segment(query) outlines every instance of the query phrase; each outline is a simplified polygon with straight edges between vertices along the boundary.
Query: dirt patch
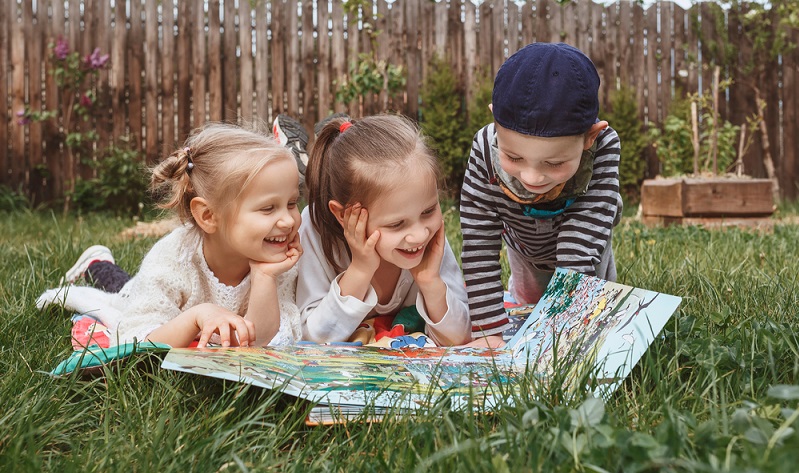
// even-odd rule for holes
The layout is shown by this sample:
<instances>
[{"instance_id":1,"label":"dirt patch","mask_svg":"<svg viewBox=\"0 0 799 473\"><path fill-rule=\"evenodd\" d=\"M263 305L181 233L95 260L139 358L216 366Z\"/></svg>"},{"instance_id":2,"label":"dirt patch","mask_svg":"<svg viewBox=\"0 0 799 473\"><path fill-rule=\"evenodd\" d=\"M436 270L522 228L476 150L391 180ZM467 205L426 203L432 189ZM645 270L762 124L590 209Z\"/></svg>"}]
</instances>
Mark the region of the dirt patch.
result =
<instances>
[{"instance_id":1,"label":"dirt patch","mask_svg":"<svg viewBox=\"0 0 799 473\"><path fill-rule=\"evenodd\" d=\"M135 226L123 230L117 237L121 239L130 239L142 237L159 237L168 233L180 225L180 221L176 218L171 218L150 222L137 222Z\"/></svg>"}]
</instances>

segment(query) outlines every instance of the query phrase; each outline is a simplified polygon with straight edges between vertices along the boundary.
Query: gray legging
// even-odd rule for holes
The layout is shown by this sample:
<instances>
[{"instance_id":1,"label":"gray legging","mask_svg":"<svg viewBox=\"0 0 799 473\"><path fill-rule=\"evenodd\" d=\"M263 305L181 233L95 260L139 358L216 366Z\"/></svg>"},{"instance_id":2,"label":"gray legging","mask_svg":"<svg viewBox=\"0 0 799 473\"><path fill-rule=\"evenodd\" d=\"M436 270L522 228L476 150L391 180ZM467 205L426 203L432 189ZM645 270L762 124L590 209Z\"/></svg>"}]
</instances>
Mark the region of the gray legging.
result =
<instances>
[{"instance_id":1,"label":"gray legging","mask_svg":"<svg viewBox=\"0 0 799 473\"><path fill-rule=\"evenodd\" d=\"M95 287L101 289L106 292L113 293L119 292L124 285L131 279L131 276L116 264L106 261L97 261L89 265L85 273L85 279Z\"/></svg>"},{"instance_id":2,"label":"gray legging","mask_svg":"<svg viewBox=\"0 0 799 473\"><path fill-rule=\"evenodd\" d=\"M507 251L511 274L509 281L509 291L518 303L530 304L538 302L542 296L554 272L539 269L529 262L520 254L508 246ZM612 239L609 239L605 250L601 256L600 262L595 267L597 277L610 281L615 281L617 277L615 262L612 247Z\"/></svg>"}]
</instances>

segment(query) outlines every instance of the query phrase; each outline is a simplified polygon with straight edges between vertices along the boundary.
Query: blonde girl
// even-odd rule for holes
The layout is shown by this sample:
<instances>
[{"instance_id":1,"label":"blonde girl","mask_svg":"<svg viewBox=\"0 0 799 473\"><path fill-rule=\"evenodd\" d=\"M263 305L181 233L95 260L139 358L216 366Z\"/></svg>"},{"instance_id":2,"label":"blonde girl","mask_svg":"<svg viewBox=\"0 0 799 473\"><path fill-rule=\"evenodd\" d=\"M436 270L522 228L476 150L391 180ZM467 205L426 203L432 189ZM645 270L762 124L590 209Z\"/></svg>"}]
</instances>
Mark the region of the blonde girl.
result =
<instances>
[{"instance_id":1,"label":"blonde girl","mask_svg":"<svg viewBox=\"0 0 799 473\"><path fill-rule=\"evenodd\" d=\"M352 121L342 118L333 119L322 129L311 151L306 178L309 206L305 209L300 234L306 252L298 266L301 275L297 287L297 304L301 312L303 338L318 342L345 341L365 319L379 315L390 315L407 306L414 306L426 324L426 332L437 345L463 344L471 340L470 324L462 275L445 235L438 193L441 172L437 161L414 124L401 116L379 115Z\"/></svg>"},{"instance_id":2,"label":"blonde girl","mask_svg":"<svg viewBox=\"0 0 799 473\"><path fill-rule=\"evenodd\" d=\"M185 144L153 169L150 188L161 201L161 207L175 212L183 224L155 244L145 257L137 274L115 294L90 287L69 287L48 291L38 301L40 307L56 300L78 312L92 314L117 331L111 343L147 340L184 348L196 340L201 348L211 341L223 345L259 345L292 343L301 337L298 310L294 302L295 266L302 252L298 237L300 217L297 205L299 176L296 163L290 152L265 135L233 125L211 124L193 132Z\"/></svg>"}]
</instances>

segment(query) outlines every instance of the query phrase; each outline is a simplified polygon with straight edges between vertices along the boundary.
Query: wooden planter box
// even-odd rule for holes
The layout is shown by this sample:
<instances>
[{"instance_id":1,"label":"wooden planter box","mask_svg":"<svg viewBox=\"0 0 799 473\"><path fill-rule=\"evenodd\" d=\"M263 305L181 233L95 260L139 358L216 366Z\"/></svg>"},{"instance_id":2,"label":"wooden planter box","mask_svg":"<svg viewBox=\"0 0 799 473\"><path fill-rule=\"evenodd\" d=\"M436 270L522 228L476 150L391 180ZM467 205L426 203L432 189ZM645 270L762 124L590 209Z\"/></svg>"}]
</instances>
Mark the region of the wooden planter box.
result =
<instances>
[{"instance_id":1,"label":"wooden planter box","mask_svg":"<svg viewBox=\"0 0 799 473\"><path fill-rule=\"evenodd\" d=\"M642 219L645 224L651 226L676 224L687 225L700 225L714 228L730 226L770 229L773 224L770 217L774 210L772 191L772 182L768 179L700 178L673 178L644 180L641 195Z\"/></svg>"}]
</instances>

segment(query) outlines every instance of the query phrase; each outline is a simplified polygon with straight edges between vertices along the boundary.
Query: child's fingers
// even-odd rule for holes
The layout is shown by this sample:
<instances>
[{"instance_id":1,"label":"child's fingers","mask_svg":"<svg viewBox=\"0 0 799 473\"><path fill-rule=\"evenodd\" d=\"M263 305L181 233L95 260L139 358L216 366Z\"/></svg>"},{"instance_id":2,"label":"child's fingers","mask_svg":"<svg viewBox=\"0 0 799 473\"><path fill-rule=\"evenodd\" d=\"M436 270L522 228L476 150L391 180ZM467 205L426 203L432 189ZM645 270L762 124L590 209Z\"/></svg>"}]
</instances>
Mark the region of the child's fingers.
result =
<instances>
[{"instance_id":1,"label":"child's fingers","mask_svg":"<svg viewBox=\"0 0 799 473\"><path fill-rule=\"evenodd\" d=\"M218 326L218 329L221 341L221 345L224 347L230 347L230 326L226 323L225 323Z\"/></svg>"},{"instance_id":2,"label":"child's fingers","mask_svg":"<svg viewBox=\"0 0 799 473\"><path fill-rule=\"evenodd\" d=\"M207 326L203 327L198 343L197 347L200 348L205 348L207 345L213 332L213 330L208 328Z\"/></svg>"},{"instance_id":3,"label":"child's fingers","mask_svg":"<svg viewBox=\"0 0 799 473\"><path fill-rule=\"evenodd\" d=\"M366 242L366 246L369 248L374 248L376 245L380 237L380 233L379 230L375 230L369 237Z\"/></svg>"},{"instance_id":4,"label":"child's fingers","mask_svg":"<svg viewBox=\"0 0 799 473\"><path fill-rule=\"evenodd\" d=\"M256 338L256 334L255 327L254 323L250 320L242 319L244 322L248 332L248 338L247 336L248 345L255 342Z\"/></svg>"},{"instance_id":5,"label":"child's fingers","mask_svg":"<svg viewBox=\"0 0 799 473\"><path fill-rule=\"evenodd\" d=\"M237 317L238 320L234 320L233 323L235 326L235 330L238 340L239 345L244 347L249 346L251 337L254 330L251 333L250 329L251 323L248 325L246 320L240 317Z\"/></svg>"},{"instance_id":6,"label":"child's fingers","mask_svg":"<svg viewBox=\"0 0 799 473\"><path fill-rule=\"evenodd\" d=\"M361 208L358 217L356 224L355 229L357 235L365 235L366 231L366 227L368 218L368 212L365 208Z\"/></svg>"}]
</instances>

